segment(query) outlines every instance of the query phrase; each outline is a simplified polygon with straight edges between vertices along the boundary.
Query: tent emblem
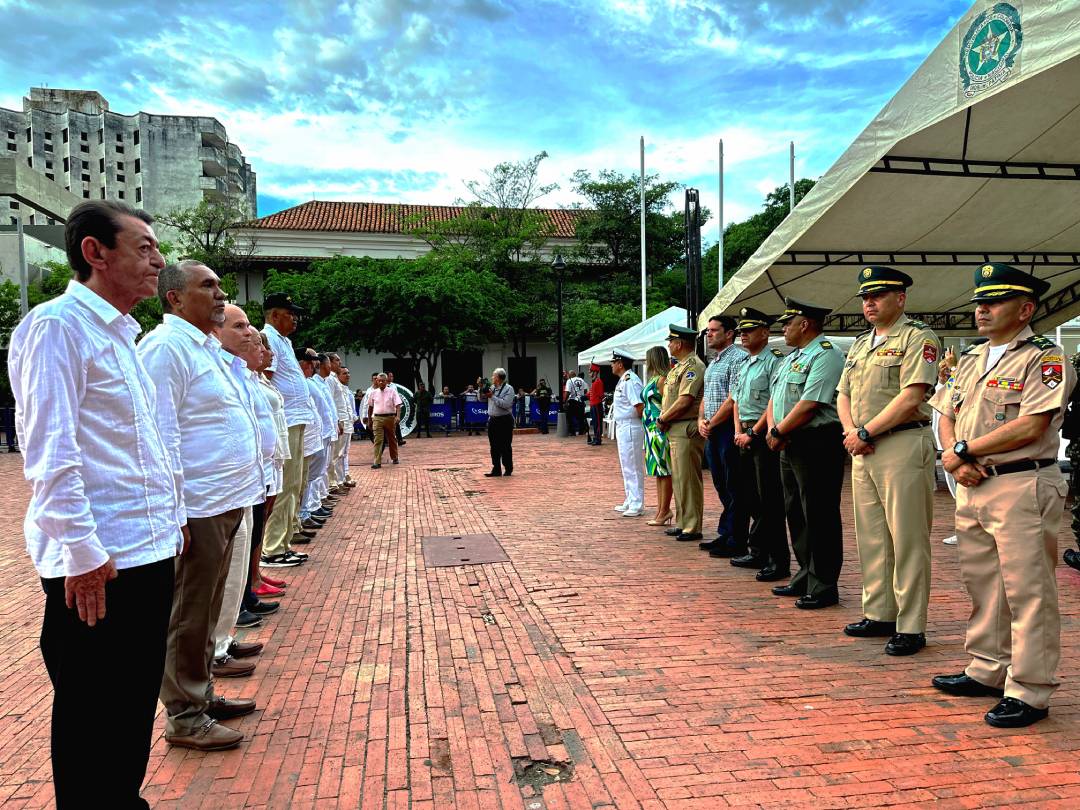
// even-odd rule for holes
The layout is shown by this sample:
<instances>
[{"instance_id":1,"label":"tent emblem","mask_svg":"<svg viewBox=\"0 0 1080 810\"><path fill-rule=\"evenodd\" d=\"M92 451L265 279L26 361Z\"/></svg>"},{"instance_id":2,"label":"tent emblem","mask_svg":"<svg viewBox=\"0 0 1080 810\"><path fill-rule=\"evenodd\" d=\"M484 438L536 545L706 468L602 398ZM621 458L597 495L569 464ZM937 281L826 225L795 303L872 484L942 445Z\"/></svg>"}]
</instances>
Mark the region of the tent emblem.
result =
<instances>
[{"instance_id":1,"label":"tent emblem","mask_svg":"<svg viewBox=\"0 0 1080 810\"><path fill-rule=\"evenodd\" d=\"M1019 68L1018 59L1023 40L1020 13L1012 4L1001 2L994 5L974 18L962 40L960 51L960 74L963 96L971 98L1004 82Z\"/></svg>"}]
</instances>

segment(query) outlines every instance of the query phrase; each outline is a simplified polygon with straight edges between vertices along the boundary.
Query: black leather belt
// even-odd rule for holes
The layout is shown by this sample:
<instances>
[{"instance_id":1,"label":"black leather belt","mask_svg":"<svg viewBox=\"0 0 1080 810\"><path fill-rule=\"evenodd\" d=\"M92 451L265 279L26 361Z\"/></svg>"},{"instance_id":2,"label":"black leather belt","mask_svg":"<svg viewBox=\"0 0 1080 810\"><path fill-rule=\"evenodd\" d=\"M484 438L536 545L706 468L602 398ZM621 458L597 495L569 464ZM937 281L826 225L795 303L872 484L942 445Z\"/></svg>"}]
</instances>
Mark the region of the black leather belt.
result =
<instances>
[{"instance_id":1,"label":"black leather belt","mask_svg":"<svg viewBox=\"0 0 1080 810\"><path fill-rule=\"evenodd\" d=\"M924 428L930 426L931 422L927 421L910 421L912 422L903 423L873 437L875 440L882 438L891 434L903 431Z\"/></svg>"},{"instance_id":2,"label":"black leather belt","mask_svg":"<svg viewBox=\"0 0 1080 810\"><path fill-rule=\"evenodd\" d=\"M992 476L996 476L1023 471L1035 470L1047 467L1056 463L1056 459L1044 459L1020 461L991 466L986 466L987 473Z\"/></svg>"}]
</instances>

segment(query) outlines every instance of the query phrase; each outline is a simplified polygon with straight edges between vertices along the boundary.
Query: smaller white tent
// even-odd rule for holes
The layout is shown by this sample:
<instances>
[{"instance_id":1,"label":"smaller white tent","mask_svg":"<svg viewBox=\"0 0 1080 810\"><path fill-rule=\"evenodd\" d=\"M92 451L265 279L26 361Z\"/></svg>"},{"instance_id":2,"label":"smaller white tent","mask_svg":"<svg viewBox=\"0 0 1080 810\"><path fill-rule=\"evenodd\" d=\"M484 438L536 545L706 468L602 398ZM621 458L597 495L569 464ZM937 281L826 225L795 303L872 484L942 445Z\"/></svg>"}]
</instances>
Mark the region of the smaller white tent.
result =
<instances>
[{"instance_id":1,"label":"smaller white tent","mask_svg":"<svg viewBox=\"0 0 1080 810\"><path fill-rule=\"evenodd\" d=\"M613 348L620 348L631 352L636 360L643 361L648 350L655 346L666 347L669 325L674 324L686 325L687 319L687 312L684 308L673 306L579 353L578 358L578 365L587 365L594 362L601 363L610 361Z\"/></svg>"}]
</instances>

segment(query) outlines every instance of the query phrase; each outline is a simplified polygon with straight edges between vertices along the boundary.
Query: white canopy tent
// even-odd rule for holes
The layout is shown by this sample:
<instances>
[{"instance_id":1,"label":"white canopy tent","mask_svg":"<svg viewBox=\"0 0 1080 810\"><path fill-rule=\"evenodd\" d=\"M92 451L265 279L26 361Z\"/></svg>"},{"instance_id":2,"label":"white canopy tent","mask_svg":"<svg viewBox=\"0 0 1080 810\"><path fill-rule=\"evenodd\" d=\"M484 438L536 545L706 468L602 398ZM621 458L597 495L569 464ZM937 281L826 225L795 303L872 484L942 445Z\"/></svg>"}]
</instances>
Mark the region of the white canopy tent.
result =
<instances>
[{"instance_id":1,"label":"white canopy tent","mask_svg":"<svg viewBox=\"0 0 1080 810\"><path fill-rule=\"evenodd\" d=\"M646 352L655 345L665 347L670 324L686 325L687 311L683 308L673 306L579 353L578 358L578 365L587 365L593 362L600 363L610 361L612 349L621 348L631 352L636 360L644 361Z\"/></svg>"},{"instance_id":2,"label":"white canopy tent","mask_svg":"<svg viewBox=\"0 0 1080 810\"><path fill-rule=\"evenodd\" d=\"M1015 0L1015 5L979 0L785 220L721 290L700 316L702 326L711 315L750 306L772 314L782 312L785 295L834 308L825 331L852 334L866 329L857 295L857 274L865 264L885 264L905 270L916 282L908 294L908 313L923 319L944 336L974 333L971 297L974 269L989 261L1005 261L1052 283L1032 322L1036 331L1048 331L1080 313L1080 4L1075 0Z\"/></svg>"}]
</instances>

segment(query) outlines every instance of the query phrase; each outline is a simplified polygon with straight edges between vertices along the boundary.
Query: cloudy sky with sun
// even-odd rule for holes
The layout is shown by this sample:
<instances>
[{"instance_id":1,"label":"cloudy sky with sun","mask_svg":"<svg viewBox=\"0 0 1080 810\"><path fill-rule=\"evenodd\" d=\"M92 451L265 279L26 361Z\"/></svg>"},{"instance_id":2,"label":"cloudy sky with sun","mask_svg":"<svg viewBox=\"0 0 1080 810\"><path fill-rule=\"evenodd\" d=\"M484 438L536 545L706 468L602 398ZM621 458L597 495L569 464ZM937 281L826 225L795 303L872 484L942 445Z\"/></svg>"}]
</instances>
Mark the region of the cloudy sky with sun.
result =
<instances>
[{"instance_id":1,"label":"cloudy sky with sun","mask_svg":"<svg viewBox=\"0 0 1080 810\"><path fill-rule=\"evenodd\" d=\"M546 149L542 180L562 185L539 204L555 207L576 202L568 178L575 169L638 171L638 136L647 138L647 170L701 190L704 203L716 210L717 139L725 139L727 220L740 219L757 210L765 192L786 181L788 140L796 141L798 175L816 177L826 169L930 52L970 4L953 0L723 0L295 0L291 2L163 0L0 0L6 35L0 54L0 106L19 109L30 85L99 90L117 113L210 114L220 119L257 171L260 215L309 199L371 200L446 204L467 196L464 184L501 160L521 160Z\"/></svg>"}]
</instances>

